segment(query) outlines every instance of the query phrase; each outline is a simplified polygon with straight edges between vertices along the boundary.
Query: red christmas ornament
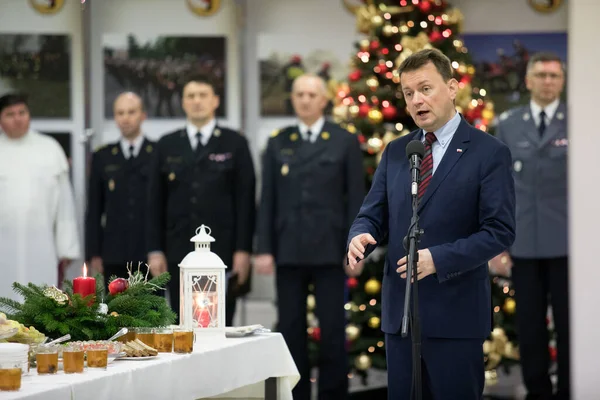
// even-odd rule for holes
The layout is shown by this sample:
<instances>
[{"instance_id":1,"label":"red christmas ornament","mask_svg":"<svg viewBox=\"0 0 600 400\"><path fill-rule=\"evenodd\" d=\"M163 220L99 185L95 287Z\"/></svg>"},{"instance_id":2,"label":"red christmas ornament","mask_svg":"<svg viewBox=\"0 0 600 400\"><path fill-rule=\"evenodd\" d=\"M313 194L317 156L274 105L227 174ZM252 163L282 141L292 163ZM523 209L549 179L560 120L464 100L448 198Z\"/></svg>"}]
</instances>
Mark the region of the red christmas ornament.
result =
<instances>
[{"instance_id":1,"label":"red christmas ornament","mask_svg":"<svg viewBox=\"0 0 600 400\"><path fill-rule=\"evenodd\" d=\"M369 46L371 50L375 50L379 49L380 45L380 42L378 40L374 40L370 42L370 46Z\"/></svg>"},{"instance_id":2,"label":"red christmas ornament","mask_svg":"<svg viewBox=\"0 0 600 400\"><path fill-rule=\"evenodd\" d=\"M358 281L355 277L351 277L347 279L347 284L348 288L353 289L357 287L358 285Z\"/></svg>"},{"instance_id":3,"label":"red christmas ornament","mask_svg":"<svg viewBox=\"0 0 600 400\"><path fill-rule=\"evenodd\" d=\"M314 327L312 333L311 338L316 341L320 341L321 337L321 334L320 327Z\"/></svg>"},{"instance_id":4,"label":"red christmas ornament","mask_svg":"<svg viewBox=\"0 0 600 400\"><path fill-rule=\"evenodd\" d=\"M110 294L114 296L114 295L124 292L128 287L129 283L126 279L122 278L116 278L110 283L108 287Z\"/></svg>"},{"instance_id":5,"label":"red christmas ornament","mask_svg":"<svg viewBox=\"0 0 600 400\"><path fill-rule=\"evenodd\" d=\"M389 69L385 63L383 62L379 64L378 65L379 73L381 74L385 74Z\"/></svg>"},{"instance_id":6,"label":"red christmas ornament","mask_svg":"<svg viewBox=\"0 0 600 400\"><path fill-rule=\"evenodd\" d=\"M371 107L366 103L361 103L363 104L359 105L359 109L358 116L363 118L366 117L371 109Z\"/></svg>"},{"instance_id":7,"label":"red christmas ornament","mask_svg":"<svg viewBox=\"0 0 600 400\"><path fill-rule=\"evenodd\" d=\"M549 347L549 353L551 361L556 361L557 359L557 349L554 347Z\"/></svg>"},{"instance_id":8,"label":"red christmas ornament","mask_svg":"<svg viewBox=\"0 0 600 400\"><path fill-rule=\"evenodd\" d=\"M350 81L356 82L357 81L361 78L362 74L360 70L357 69L349 73L348 77Z\"/></svg>"},{"instance_id":9,"label":"red christmas ornament","mask_svg":"<svg viewBox=\"0 0 600 400\"><path fill-rule=\"evenodd\" d=\"M444 39L443 35L439 31L435 30L430 33L429 38L430 42L437 42Z\"/></svg>"},{"instance_id":10,"label":"red christmas ornament","mask_svg":"<svg viewBox=\"0 0 600 400\"><path fill-rule=\"evenodd\" d=\"M460 80L460 83L467 84L471 82L472 78L471 76L467 75L463 75Z\"/></svg>"},{"instance_id":11,"label":"red christmas ornament","mask_svg":"<svg viewBox=\"0 0 600 400\"><path fill-rule=\"evenodd\" d=\"M430 12L432 8L432 5L428 0L424 0L419 3L418 7L422 13L428 13Z\"/></svg>"},{"instance_id":12,"label":"red christmas ornament","mask_svg":"<svg viewBox=\"0 0 600 400\"><path fill-rule=\"evenodd\" d=\"M365 143L366 141L366 139L364 135L360 134L358 136L359 143Z\"/></svg>"},{"instance_id":13,"label":"red christmas ornament","mask_svg":"<svg viewBox=\"0 0 600 400\"><path fill-rule=\"evenodd\" d=\"M382 108L382 112L384 119L389 120L395 119L398 115L398 111L396 107L392 105L388 105L390 106L384 107Z\"/></svg>"}]
</instances>

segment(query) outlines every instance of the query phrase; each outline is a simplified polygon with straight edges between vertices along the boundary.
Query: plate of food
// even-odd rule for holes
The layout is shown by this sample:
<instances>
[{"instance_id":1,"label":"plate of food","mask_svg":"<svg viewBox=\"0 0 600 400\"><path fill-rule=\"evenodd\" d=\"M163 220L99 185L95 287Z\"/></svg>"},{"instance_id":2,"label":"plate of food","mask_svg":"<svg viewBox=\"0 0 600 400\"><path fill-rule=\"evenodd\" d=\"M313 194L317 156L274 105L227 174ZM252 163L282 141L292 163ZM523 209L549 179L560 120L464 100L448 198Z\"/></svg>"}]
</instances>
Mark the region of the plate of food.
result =
<instances>
[{"instance_id":1,"label":"plate of food","mask_svg":"<svg viewBox=\"0 0 600 400\"><path fill-rule=\"evenodd\" d=\"M138 361L143 360L154 359L158 357L158 351L152 347L147 345L139 339L135 339L135 340L124 343L121 350L126 354L122 357L117 358L117 360L134 360Z\"/></svg>"}]
</instances>

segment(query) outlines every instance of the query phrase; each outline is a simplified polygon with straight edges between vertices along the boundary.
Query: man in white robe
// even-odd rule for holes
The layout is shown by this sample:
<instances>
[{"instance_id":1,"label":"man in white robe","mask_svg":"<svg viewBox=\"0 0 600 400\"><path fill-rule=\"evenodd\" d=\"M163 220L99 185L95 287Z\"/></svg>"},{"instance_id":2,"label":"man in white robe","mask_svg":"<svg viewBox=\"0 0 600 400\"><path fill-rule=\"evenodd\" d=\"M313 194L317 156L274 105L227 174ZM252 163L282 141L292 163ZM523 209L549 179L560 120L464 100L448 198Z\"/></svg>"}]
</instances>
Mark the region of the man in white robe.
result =
<instances>
[{"instance_id":1,"label":"man in white robe","mask_svg":"<svg viewBox=\"0 0 600 400\"><path fill-rule=\"evenodd\" d=\"M59 265L63 268L71 261L81 257L81 252L77 226L74 198L69 178L69 166L63 150L54 139L30 129L30 116L26 97L14 93L0 97L0 296L23 300L12 289L13 282L58 285L59 273Z\"/></svg>"}]
</instances>

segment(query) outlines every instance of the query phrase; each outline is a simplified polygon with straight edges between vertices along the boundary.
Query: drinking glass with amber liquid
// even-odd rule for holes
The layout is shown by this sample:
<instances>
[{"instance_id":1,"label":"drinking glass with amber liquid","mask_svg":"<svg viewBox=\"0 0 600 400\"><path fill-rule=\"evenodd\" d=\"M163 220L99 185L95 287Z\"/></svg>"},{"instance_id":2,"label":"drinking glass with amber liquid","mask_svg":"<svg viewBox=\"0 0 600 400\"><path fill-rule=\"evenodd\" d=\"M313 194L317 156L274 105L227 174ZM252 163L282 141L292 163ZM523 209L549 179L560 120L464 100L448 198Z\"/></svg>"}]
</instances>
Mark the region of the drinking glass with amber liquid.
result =
<instances>
[{"instance_id":1,"label":"drinking glass with amber liquid","mask_svg":"<svg viewBox=\"0 0 600 400\"><path fill-rule=\"evenodd\" d=\"M88 368L97 368L106 369L108 362L108 346L104 345L97 345L92 348L88 348L86 352L87 356L87 364Z\"/></svg>"},{"instance_id":2,"label":"drinking glass with amber liquid","mask_svg":"<svg viewBox=\"0 0 600 400\"><path fill-rule=\"evenodd\" d=\"M136 333L135 328L128 328L128 333L118 338L117 337L117 341L124 343L131 342L129 341L134 341L136 338Z\"/></svg>"},{"instance_id":3,"label":"drinking glass with amber liquid","mask_svg":"<svg viewBox=\"0 0 600 400\"><path fill-rule=\"evenodd\" d=\"M165 352L169 353L173 351L173 330L169 328L156 328L155 331L154 348L159 352Z\"/></svg>"},{"instance_id":4,"label":"drinking glass with amber liquid","mask_svg":"<svg viewBox=\"0 0 600 400\"><path fill-rule=\"evenodd\" d=\"M68 343L63 349L63 369L66 374L77 373L82 373L84 370L84 350L82 346L75 343Z\"/></svg>"},{"instance_id":5,"label":"drinking glass with amber liquid","mask_svg":"<svg viewBox=\"0 0 600 400\"><path fill-rule=\"evenodd\" d=\"M136 336L136 339L138 339L147 345L153 348L155 348L155 337L156 337L154 328L136 328L135 332Z\"/></svg>"},{"instance_id":6,"label":"drinking glass with amber liquid","mask_svg":"<svg viewBox=\"0 0 600 400\"><path fill-rule=\"evenodd\" d=\"M174 346L173 352L178 353L193 353L194 335L193 329L181 328L177 328L173 330Z\"/></svg>"},{"instance_id":7,"label":"drinking glass with amber liquid","mask_svg":"<svg viewBox=\"0 0 600 400\"><path fill-rule=\"evenodd\" d=\"M21 387L21 379L22 373L21 362L15 361L2 361L0 364L0 391L18 391Z\"/></svg>"},{"instance_id":8,"label":"drinking glass with amber liquid","mask_svg":"<svg viewBox=\"0 0 600 400\"><path fill-rule=\"evenodd\" d=\"M40 345L37 349L36 359L37 369L38 374L53 374L57 373L58 369L58 346L54 345Z\"/></svg>"}]
</instances>

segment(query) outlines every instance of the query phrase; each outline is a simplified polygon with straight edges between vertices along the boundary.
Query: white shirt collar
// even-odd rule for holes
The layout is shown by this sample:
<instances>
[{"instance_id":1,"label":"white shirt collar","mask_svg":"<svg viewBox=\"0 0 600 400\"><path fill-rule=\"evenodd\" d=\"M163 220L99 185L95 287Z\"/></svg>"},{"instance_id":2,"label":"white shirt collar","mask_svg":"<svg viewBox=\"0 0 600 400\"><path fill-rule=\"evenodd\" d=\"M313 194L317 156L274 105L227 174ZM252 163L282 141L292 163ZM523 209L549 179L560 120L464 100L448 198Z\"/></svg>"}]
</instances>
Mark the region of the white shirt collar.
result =
<instances>
[{"instance_id":1,"label":"white shirt collar","mask_svg":"<svg viewBox=\"0 0 600 400\"><path fill-rule=\"evenodd\" d=\"M123 153L127 159L131 156L129 148L133 144L133 154L136 158L138 156L142 146L144 139L144 135L140 134L131 142L123 137L121 137L120 144L121 149Z\"/></svg>"},{"instance_id":2,"label":"white shirt collar","mask_svg":"<svg viewBox=\"0 0 600 400\"><path fill-rule=\"evenodd\" d=\"M553 118L559 105L560 99L558 98L553 101L553 102L542 108L541 106L537 104L534 100L530 100L530 106L532 114L535 120L539 119L540 112L543 110L545 111L547 121L552 121Z\"/></svg>"},{"instance_id":3,"label":"white shirt collar","mask_svg":"<svg viewBox=\"0 0 600 400\"><path fill-rule=\"evenodd\" d=\"M322 116L314 123L310 127L301 121L299 121L299 127L300 133L305 140L307 139L307 131L310 130L311 132L311 136L310 140L314 142L316 138L319 134L323 127L326 119Z\"/></svg>"},{"instance_id":4,"label":"white shirt collar","mask_svg":"<svg viewBox=\"0 0 600 400\"><path fill-rule=\"evenodd\" d=\"M210 139L216 126L216 120L214 118L210 121L200 129L202 144L206 145ZM191 145L195 149L197 144L197 140L196 135L199 131L197 127L188 121L186 125L186 129Z\"/></svg>"}]
</instances>

